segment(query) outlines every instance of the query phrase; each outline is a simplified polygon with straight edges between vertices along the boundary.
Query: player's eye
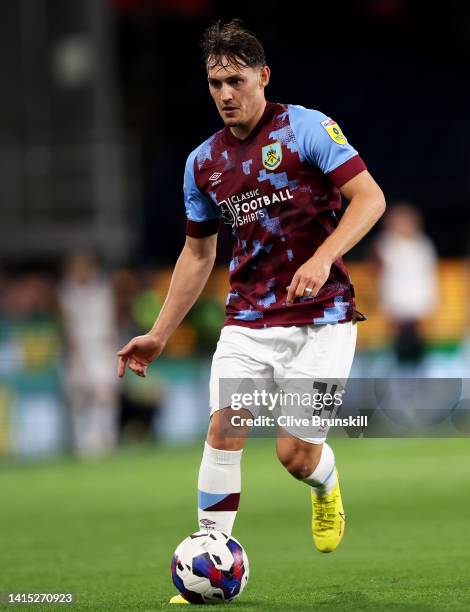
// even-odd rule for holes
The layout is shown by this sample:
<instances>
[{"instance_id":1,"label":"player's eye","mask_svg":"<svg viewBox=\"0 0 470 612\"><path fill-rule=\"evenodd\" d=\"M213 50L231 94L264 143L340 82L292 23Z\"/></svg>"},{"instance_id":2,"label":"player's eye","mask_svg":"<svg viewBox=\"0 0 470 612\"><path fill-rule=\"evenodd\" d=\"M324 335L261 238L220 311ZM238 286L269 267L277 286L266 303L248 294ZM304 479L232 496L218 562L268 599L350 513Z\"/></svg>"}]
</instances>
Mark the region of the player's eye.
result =
<instances>
[{"instance_id":1,"label":"player's eye","mask_svg":"<svg viewBox=\"0 0 470 612\"><path fill-rule=\"evenodd\" d=\"M221 87L221 85L220 81L215 81L209 80L209 86L217 89Z\"/></svg>"}]
</instances>

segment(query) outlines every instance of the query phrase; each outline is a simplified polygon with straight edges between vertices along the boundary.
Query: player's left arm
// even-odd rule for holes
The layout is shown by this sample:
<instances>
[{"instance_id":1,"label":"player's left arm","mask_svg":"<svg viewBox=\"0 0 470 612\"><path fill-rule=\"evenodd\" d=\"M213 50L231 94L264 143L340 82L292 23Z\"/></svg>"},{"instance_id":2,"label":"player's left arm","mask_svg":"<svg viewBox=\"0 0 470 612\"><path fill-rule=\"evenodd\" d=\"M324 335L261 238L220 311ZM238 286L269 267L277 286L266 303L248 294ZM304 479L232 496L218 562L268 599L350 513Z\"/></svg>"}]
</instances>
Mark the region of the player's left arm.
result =
<instances>
[{"instance_id":1,"label":"player's left arm","mask_svg":"<svg viewBox=\"0 0 470 612\"><path fill-rule=\"evenodd\" d=\"M311 110L296 106L289 106L289 118L299 149L299 156L324 173L350 203L336 228L311 256L294 274L288 290L287 303L292 303L294 299L305 294L305 288L312 288L311 296L315 296L328 279L332 264L355 245L372 227L385 211L385 198L380 188L367 170L365 164L356 151L349 143L336 122L319 111Z\"/></svg>"},{"instance_id":2,"label":"player's left arm","mask_svg":"<svg viewBox=\"0 0 470 612\"><path fill-rule=\"evenodd\" d=\"M288 290L287 303L292 303L295 298L304 295L305 288L309 286L313 291L311 295L315 297L328 278L333 262L346 253L365 236L384 213L386 206L383 192L368 171L364 170L345 183L340 190L349 203L338 225L335 229L315 252L312 257L299 267L294 276Z\"/></svg>"}]
</instances>

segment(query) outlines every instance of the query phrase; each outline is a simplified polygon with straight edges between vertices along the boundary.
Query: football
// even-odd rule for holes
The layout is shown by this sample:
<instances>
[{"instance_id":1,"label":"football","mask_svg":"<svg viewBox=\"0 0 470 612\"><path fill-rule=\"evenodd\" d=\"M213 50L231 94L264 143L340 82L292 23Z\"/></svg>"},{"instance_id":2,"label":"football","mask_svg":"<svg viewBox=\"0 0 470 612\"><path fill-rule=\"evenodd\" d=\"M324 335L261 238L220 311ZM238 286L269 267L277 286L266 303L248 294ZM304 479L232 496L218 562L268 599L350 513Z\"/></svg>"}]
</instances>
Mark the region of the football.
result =
<instances>
[{"instance_id":1,"label":"football","mask_svg":"<svg viewBox=\"0 0 470 612\"><path fill-rule=\"evenodd\" d=\"M229 602L238 597L245 588L249 575L249 564L247 556L241 544L233 537L216 530L195 532L181 542L176 549L172 561L172 574L173 582L180 593L188 602L196 604Z\"/></svg>"}]
</instances>

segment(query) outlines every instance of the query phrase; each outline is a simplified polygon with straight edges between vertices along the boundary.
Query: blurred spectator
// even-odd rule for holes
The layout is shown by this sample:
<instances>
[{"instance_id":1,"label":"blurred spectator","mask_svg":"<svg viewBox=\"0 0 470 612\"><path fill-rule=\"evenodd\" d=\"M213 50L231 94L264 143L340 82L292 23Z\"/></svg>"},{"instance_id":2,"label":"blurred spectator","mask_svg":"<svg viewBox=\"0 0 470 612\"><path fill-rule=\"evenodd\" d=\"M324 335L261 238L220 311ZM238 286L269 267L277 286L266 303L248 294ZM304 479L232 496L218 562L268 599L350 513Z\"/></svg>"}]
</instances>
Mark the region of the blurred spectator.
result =
<instances>
[{"instance_id":1,"label":"blurred spectator","mask_svg":"<svg viewBox=\"0 0 470 612\"><path fill-rule=\"evenodd\" d=\"M205 295L200 298L193 308L190 315L190 320L193 325L197 335L197 340L196 349L200 354L211 355L215 349L225 317L225 310L216 296Z\"/></svg>"},{"instance_id":2,"label":"blurred spectator","mask_svg":"<svg viewBox=\"0 0 470 612\"><path fill-rule=\"evenodd\" d=\"M115 369L115 355L117 344L114 297L110 283L100 273L96 262L89 254L71 256L66 263L63 281L60 291L60 301L62 309L67 345L66 350L66 361L67 367L65 380L66 390L70 405L75 446L78 453L84 456L98 455L110 451L115 445L117 438L117 381Z\"/></svg>"},{"instance_id":3,"label":"blurred spectator","mask_svg":"<svg viewBox=\"0 0 470 612\"><path fill-rule=\"evenodd\" d=\"M134 300L140 289L139 277L135 271L129 268L123 268L116 271L112 279L117 323L119 331L119 343L125 342L130 335L135 335L137 330L132 315L132 305Z\"/></svg>"},{"instance_id":4,"label":"blurred spectator","mask_svg":"<svg viewBox=\"0 0 470 612\"><path fill-rule=\"evenodd\" d=\"M399 364L418 365L424 356L425 345L420 330L420 322L434 310L437 299L437 261L435 249L429 238L424 234L420 213L409 203L398 203L390 208L384 218L385 229L379 236L375 246L380 264L380 299L384 310L391 320L393 327L395 353Z\"/></svg>"},{"instance_id":5,"label":"blurred spectator","mask_svg":"<svg viewBox=\"0 0 470 612\"><path fill-rule=\"evenodd\" d=\"M42 372L55 370L58 362L61 343L56 293L56 289L52 279L45 275L32 273L23 275L4 283L3 297L0 301L0 351L9 357L1 360L0 371L10 370L15 373L32 373L36 371Z\"/></svg>"},{"instance_id":6,"label":"blurred spectator","mask_svg":"<svg viewBox=\"0 0 470 612\"><path fill-rule=\"evenodd\" d=\"M159 313L163 304L164 296L159 292L157 287L158 271L152 270L144 270L142 276L140 290L135 297L131 306L132 317L139 333L147 333L152 327L156 317Z\"/></svg>"},{"instance_id":7,"label":"blurred spectator","mask_svg":"<svg viewBox=\"0 0 470 612\"><path fill-rule=\"evenodd\" d=\"M61 396L60 371L62 340L55 285L49 275L29 272L0 280L0 455L7 452L28 457L51 454L63 449L64 425Z\"/></svg>"}]
</instances>

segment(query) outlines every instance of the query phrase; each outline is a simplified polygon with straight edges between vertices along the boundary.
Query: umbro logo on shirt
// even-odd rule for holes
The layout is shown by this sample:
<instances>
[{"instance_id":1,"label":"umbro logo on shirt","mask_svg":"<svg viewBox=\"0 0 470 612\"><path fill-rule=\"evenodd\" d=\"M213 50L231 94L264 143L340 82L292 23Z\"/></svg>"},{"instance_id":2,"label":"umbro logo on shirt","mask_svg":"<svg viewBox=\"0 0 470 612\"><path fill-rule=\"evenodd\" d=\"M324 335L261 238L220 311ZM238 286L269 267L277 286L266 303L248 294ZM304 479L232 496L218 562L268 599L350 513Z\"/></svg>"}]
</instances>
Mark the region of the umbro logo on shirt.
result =
<instances>
[{"instance_id":1,"label":"umbro logo on shirt","mask_svg":"<svg viewBox=\"0 0 470 612\"><path fill-rule=\"evenodd\" d=\"M211 181L213 186L220 183L221 181L219 180L222 175L223 174L219 172L215 172L209 177L209 181Z\"/></svg>"}]
</instances>

